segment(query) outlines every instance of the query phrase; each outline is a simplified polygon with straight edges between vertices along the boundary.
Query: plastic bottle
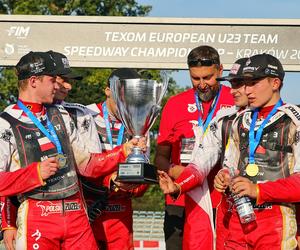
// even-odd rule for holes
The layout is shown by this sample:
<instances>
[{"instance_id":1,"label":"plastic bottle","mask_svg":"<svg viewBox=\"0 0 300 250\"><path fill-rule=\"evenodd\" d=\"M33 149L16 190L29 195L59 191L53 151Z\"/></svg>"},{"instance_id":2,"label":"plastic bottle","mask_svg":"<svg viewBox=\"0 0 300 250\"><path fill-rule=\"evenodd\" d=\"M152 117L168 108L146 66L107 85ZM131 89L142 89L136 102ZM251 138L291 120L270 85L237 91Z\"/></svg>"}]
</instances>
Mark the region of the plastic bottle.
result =
<instances>
[{"instance_id":1,"label":"plastic bottle","mask_svg":"<svg viewBox=\"0 0 300 250\"><path fill-rule=\"evenodd\" d=\"M247 196L239 197L235 194L232 193L232 197L234 201L238 215L239 215L240 221L242 224L246 224L256 220L256 216L254 212L252 204L250 198ZM234 178L235 176L234 169L232 168L230 168L230 174L231 178Z\"/></svg>"}]
</instances>

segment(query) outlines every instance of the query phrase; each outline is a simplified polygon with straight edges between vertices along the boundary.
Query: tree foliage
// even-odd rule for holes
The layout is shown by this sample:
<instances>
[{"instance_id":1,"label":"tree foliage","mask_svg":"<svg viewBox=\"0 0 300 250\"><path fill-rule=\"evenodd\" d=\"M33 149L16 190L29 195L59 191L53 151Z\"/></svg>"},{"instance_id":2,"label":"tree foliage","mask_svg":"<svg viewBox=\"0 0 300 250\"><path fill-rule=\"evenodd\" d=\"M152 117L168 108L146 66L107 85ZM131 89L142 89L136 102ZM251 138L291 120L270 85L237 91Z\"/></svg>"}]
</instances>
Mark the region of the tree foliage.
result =
<instances>
[{"instance_id":1,"label":"tree foliage","mask_svg":"<svg viewBox=\"0 0 300 250\"><path fill-rule=\"evenodd\" d=\"M58 0L54 1L48 0L2 0L0 3L0 14L22 14L57 15L76 15L99 16L145 16L151 11L152 7L147 5L140 5L134 0L66 0L68 1Z\"/></svg>"}]
</instances>

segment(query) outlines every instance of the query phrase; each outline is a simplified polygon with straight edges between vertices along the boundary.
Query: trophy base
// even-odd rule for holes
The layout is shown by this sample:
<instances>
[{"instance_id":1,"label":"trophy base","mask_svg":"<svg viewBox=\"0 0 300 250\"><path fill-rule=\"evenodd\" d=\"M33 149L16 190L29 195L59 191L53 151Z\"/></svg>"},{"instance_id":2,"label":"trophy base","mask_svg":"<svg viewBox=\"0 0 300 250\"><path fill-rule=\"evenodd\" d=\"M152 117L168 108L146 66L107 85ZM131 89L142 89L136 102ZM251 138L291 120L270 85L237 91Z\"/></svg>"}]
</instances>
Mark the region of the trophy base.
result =
<instances>
[{"instance_id":1,"label":"trophy base","mask_svg":"<svg viewBox=\"0 0 300 250\"><path fill-rule=\"evenodd\" d=\"M154 165L147 163L120 163L119 166L116 180L122 182L134 183L138 183L145 184L143 183L152 184L158 184L157 169Z\"/></svg>"}]
</instances>

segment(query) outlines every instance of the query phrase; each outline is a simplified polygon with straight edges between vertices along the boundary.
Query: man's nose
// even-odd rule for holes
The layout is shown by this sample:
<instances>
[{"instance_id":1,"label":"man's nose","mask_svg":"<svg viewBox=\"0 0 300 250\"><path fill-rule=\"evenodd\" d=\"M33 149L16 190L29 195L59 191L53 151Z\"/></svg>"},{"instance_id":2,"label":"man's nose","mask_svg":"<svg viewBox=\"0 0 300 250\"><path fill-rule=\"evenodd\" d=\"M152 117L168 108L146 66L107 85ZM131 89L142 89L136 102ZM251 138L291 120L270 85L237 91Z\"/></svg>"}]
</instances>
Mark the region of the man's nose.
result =
<instances>
[{"instance_id":1,"label":"man's nose","mask_svg":"<svg viewBox=\"0 0 300 250\"><path fill-rule=\"evenodd\" d=\"M199 83L200 88L203 89L207 86L207 85L204 80L200 78Z\"/></svg>"},{"instance_id":2,"label":"man's nose","mask_svg":"<svg viewBox=\"0 0 300 250\"><path fill-rule=\"evenodd\" d=\"M246 95L250 95L252 92L252 86L250 86L246 85L245 87L245 91Z\"/></svg>"},{"instance_id":3,"label":"man's nose","mask_svg":"<svg viewBox=\"0 0 300 250\"><path fill-rule=\"evenodd\" d=\"M55 80L54 87L56 90L60 88L60 86L58 82L56 81Z\"/></svg>"}]
</instances>

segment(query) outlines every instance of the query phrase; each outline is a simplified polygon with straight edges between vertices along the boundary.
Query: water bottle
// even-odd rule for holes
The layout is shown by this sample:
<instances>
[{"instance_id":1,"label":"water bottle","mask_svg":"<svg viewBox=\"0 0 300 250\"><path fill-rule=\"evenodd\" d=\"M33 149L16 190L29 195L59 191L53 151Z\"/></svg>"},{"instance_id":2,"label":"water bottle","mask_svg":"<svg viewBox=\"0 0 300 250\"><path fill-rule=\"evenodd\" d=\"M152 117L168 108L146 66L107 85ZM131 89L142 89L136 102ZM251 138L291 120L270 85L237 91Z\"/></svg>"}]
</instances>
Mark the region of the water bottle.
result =
<instances>
[{"instance_id":1,"label":"water bottle","mask_svg":"<svg viewBox=\"0 0 300 250\"><path fill-rule=\"evenodd\" d=\"M249 197L247 196L239 197L235 194L231 193L233 194L231 195L234 201L235 206L240 219L240 221L242 224L246 224L256 220L256 218L251 201ZM231 178L234 178L235 177L234 168L230 168L230 174Z\"/></svg>"}]
</instances>

